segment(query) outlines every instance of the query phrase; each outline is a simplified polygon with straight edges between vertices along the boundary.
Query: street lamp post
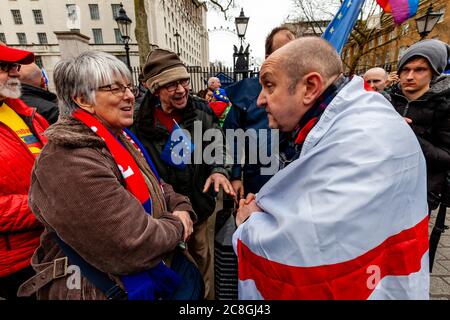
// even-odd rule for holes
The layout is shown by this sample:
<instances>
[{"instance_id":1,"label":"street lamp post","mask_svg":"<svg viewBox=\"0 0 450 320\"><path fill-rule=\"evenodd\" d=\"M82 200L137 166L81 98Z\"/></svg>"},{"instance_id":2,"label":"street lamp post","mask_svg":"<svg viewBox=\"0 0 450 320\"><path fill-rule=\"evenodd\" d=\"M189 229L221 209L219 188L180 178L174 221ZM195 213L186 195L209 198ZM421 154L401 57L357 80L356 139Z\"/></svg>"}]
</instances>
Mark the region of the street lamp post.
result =
<instances>
[{"instance_id":1,"label":"street lamp post","mask_svg":"<svg viewBox=\"0 0 450 320\"><path fill-rule=\"evenodd\" d=\"M176 37L177 49L177 55L180 56L179 45L179 37L181 37L181 36L178 32L177 30L176 33L175 32L174 37Z\"/></svg>"},{"instance_id":2,"label":"street lamp post","mask_svg":"<svg viewBox=\"0 0 450 320\"><path fill-rule=\"evenodd\" d=\"M241 41L239 51L235 45L233 46L234 50L233 57L235 77L235 80L237 80L236 74L240 73L244 76L242 77L247 79L249 70L249 43L244 51L243 44L243 39L245 35L246 31L248 25L249 17L245 17L244 13L242 8L239 16L235 18L235 22L237 34Z\"/></svg>"},{"instance_id":3,"label":"street lamp post","mask_svg":"<svg viewBox=\"0 0 450 320\"><path fill-rule=\"evenodd\" d=\"M131 72L131 67L129 51L129 46L128 44L130 40L129 32L129 28L132 22L132 21L127 15L122 3L120 3L120 8L116 17L115 20L116 21L123 41L125 46L127 65Z\"/></svg>"},{"instance_id":4,"label":"street lamp post","mask_svg":"<svg viewBox=\"0 0 450 320\"><path fill-rule=\"evenodd\" d=\"M432 5L430 2L430 5L427 10L426 14L416 19L416 25L418 32L421 37L420 41L421 40L423 40L433 29L439 20L442 15L442 13L436 13L432 12Z\"/></svg>"}]
</instances>

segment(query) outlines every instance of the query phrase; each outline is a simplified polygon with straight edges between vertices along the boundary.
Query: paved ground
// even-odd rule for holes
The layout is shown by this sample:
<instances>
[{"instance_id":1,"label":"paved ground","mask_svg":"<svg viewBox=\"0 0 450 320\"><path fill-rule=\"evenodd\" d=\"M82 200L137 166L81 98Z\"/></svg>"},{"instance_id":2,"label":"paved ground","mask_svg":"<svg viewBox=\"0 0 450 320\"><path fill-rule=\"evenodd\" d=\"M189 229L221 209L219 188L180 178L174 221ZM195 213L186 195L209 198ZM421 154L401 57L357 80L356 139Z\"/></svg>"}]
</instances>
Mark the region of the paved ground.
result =
<instances>
[{"instance_id":1,"label":"paved ground","mask_svg":"<svg viewBox=\"0 0 450 320\"><path fill-rule=\"evenodd\" d=\"M430 298L433 300L450 300L450 230L448 230L442 234L438 247L433 268L433 272L430 278ZM432 227L436 218L436 213L438 212L433 212L431 216L429 231L431 234ZM446 225L450 226L450 210L448 208L446 218Z\"/></svg>"}]
</instances>

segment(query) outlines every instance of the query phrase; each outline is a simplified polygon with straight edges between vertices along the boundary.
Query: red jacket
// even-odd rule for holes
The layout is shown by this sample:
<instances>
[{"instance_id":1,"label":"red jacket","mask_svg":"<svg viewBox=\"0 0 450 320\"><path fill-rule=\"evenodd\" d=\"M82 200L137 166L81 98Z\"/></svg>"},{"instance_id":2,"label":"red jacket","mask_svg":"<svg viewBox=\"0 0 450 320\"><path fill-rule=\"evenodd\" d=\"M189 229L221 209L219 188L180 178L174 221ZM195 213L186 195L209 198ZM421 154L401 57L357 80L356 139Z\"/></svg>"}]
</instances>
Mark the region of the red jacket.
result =
<instances>
[{"instance_id":1,"label":"red jacket","mask_svg":"<svg viewBox=\"0 0 450 320\"><path fill-rule=\"evenodd\" d=\"M0 122L0 161L1 165L0 170L0 277L4 277L14 273L30 265L30 260L34 251L39 245L39 239L43 229L41 225L35 218L28 206L28 192L30 185L30 177L35 158L26 145L8 126ZM42 134L48 126L48 122L33 109L29 107L19 99L5 99L5 103L21 116L30 129L43 144L48 140Z\"/></svg>"}]
</instances>

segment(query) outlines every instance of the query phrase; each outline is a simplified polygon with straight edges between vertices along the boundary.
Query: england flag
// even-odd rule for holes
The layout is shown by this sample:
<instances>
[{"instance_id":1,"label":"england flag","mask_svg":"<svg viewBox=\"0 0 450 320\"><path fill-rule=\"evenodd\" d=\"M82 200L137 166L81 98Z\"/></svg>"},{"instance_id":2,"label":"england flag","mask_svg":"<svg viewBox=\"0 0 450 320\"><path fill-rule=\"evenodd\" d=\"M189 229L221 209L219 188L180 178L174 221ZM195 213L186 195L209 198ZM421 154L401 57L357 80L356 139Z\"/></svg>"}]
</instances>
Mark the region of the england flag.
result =
<instances>
[{"instance_id":1,"label":"england flag","mask_svg":"<svg viewBox=\"0 0 450 320\"><path fill-rule=\"evenodd\" d=\"M257 196L257 204L263 211L254 213L233 234L233 246L238 257L239 299L429 299L428 233L428 211L426 197L426 166L422 151L412 130L381 94L364 90L364 81L356 75L335 97L306 138L300 157L275 175L261 190Z\"/></svg>"}]
</instances>

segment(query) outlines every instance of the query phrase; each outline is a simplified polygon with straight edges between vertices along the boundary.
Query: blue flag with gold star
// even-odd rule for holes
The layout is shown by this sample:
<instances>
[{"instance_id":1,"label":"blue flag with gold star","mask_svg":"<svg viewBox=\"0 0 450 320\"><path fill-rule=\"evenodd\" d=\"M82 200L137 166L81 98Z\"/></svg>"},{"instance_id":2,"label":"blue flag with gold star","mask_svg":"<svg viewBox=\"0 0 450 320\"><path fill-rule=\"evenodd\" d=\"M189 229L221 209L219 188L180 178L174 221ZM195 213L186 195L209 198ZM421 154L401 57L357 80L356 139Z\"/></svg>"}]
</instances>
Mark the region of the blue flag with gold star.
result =
<instances>
[{"instance_id":1,"label":"blue flag with gold star","mask_svg":"<svg viewBox=\"0 0 450 320\"><path fill-rule=\"evenodd\" d=\"M167 164L174 167L182 170L186 168L186 165L191 163L191 155L194 150L195 145L191 141L189 132L185 130L181 129L177 122L174 120L175 124L173 128L172 132L163 149L160 156L163 161Z\"/></svg>"},{"instance_id":2,"label":"blue flag with gold star","mask_svg":"<svg viewBox=\"0 0 450 320\"><path fill-rule=\"evenodd\" d=\"M363 4L365 0L345 0L336 15L330 23L325 31L322 36L323 38L331 43L340 55L345 44L356 21L361 10Z\"/></svg>"}]
</instances>

